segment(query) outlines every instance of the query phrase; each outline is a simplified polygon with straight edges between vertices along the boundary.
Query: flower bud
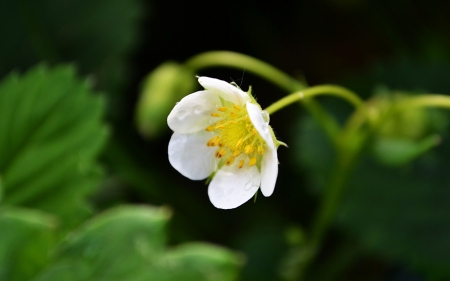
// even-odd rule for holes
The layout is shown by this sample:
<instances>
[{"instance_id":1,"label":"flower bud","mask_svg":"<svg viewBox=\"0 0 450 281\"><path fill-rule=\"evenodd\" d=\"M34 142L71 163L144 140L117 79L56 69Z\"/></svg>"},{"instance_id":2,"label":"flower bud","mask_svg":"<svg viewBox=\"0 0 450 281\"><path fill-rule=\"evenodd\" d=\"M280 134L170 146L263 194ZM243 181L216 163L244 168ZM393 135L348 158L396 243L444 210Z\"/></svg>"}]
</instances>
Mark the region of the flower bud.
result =
<instances>
[{"instance_id":1,"label":"flower bud","mask_svg":"<svg viewBox=\"0 0 450 281\"><path fill-rule=\"evenodd\" d=\"M425 153L440 143L441 139L438 134L446 125L447 123L445 116L437 111L424 108L417 108L410 110L406 109L399 111L389 113L390 106L394 104L401 104L402 100L409 98L411 94L403 92L393 92L395 93L386 92L385 94L377 97L374 101L374 106L377 107L378 112L387 112L387 117L380 126L371 147L372 153L377 160L386 165L393 166L397 166L405 164Z\"/></svg>"},{"instance_id":2,"label":"flower bud","mask_svg":"<svg viewBox=\"0 0 450 281\"><path fill-rule=\"evenodd\" d=\"M192 92L195 86L194 74L190 70L175 62L166 62L159 66L149 74L143 81L141 93L137 106L135 119L140 133L147 137L154 137L160 134L163 130L167 129L167 117L176 102L186 95Z\"/></svg>"}]
</instances>

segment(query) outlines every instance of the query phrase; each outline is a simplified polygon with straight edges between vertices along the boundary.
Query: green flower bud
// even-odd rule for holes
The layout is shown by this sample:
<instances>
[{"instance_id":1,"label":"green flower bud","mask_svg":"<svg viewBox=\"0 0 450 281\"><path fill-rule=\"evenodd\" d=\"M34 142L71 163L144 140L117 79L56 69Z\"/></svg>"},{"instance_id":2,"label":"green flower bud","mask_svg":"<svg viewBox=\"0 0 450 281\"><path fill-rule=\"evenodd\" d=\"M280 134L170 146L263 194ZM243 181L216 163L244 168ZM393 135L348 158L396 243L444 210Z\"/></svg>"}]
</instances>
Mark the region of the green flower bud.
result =
<instances>
[{"instance_id":1,"label":"green flower bud","mask_svg":"<svg viewBox=\"0 0 450 281\"><path fill-rule=\"evenodd\" d=\"M391 105L400 103L412 95L410 93L402 92L390 92L384 89L383 92L374 99L373 105L379 113L381 123L371 147L372 153L377 160L383 164L391 166L396 166L403 165L413 160L439 144L441 139L438 134L441 131L446 127L447 119L445 115L438 111L424 108L391 112Z\"/></svg>"},{"instance_id":2,"label":"green flower bud","mask_svg":"<svg viewBox=\"0 0 450 281\"><path fill-rule=\"evenodd\" d=\"M138 129L145 137L154 137L159 135L162 131L167 129L167 117L176 102L186 95L192 92L195 86L194 73L188 69L177 63L173 62L166 62L155 69L145 78L142 85L141 95L138 102L135 116Z\"/></svg>"}]
</instances>

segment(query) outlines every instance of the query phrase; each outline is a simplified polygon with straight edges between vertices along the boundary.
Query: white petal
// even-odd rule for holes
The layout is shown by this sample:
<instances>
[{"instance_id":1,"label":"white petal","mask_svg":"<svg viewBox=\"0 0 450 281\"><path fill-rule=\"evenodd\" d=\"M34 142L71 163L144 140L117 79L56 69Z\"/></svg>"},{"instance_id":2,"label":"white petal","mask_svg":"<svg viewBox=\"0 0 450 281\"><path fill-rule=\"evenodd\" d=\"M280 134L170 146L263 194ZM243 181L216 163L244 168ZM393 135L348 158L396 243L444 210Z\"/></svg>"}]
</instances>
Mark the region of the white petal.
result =
<instances>
[{"instance_id":1,"label":"white petal","mask_svg":"<svg viewBox=\"0 0 450 281\"><path fill-rule=\"evenodd\" d=\"M271 195L274 190L278 172L278 165L277 152L275 148L270 148L264 152L261 163L261 191L263 195L267 197Z\"/></svg>"},{"instance_id":2,"label":"white petal","mask_svg":"<svg viewBox=\"0 0 450 281\"><path fill-rule=\"evenodd\" d=\"M269 128L268 122L265 121L263 116L263 112L258 105L248 102L246 104L247 111L250 119L253 125L263 139L270 148L275 148L275 145L271 134Z\"/></svg>"},{"instance_id":3,"label":"white petal","mask_svg":"<svg viewBox=\"0 0 450 281\"><path fill-rule=\"evenodd\" d=\"M216 107L222 105L218 95L211 91L199 91L184 97L172 110L167 119L168 125L174 132L183 133L190 133L205 129L210 124L218 120L212 120L211 113L215 111Z\"/></svg>"},{"instance_id":4,"label":"white petal","mask_svg":"<svg viewBox=\"0 0 450 281\"><path fill-rule=\"evenodd\" d=\"M234 103L240 105L242 105L251 100L248 94L236 87L222 80L206 77L199 77L198 80L199 82L205 89L213 91L222 98L226 100Z\"/></svg>"},{"instance_id":5,"label":"white petal","mask_svg":"<svg viewBox=\"0 0 450 281\"><path fill-rule=\"evenodd\" d=\"M206 142L213 137L213 133L204 131L197 132L199 133L185 134L180 134L176 132L173 134L170 140L168 150L169 160L172 166L183 175L188 178L194 180L201 180L206 178L217 169L218 163L218 159L214 156L215 152L215 148L207 147Z\"/></svg>"},{"instance_id":6,"label":"white petal","mask_svg":"<svg viewBox=\"0 0 450 281\"><path fill-rule=\"evenodd\" d=\"M222 209L232 209L241 205L253 197L260 185L260 174L256 166L249 167L248 165L244 165L240 170L237 166L238 159L236 159L235 164L228 166L224 166L216 173L209 186L208 193L210 200L215 207Z\"/></svg>"}]
</instances>

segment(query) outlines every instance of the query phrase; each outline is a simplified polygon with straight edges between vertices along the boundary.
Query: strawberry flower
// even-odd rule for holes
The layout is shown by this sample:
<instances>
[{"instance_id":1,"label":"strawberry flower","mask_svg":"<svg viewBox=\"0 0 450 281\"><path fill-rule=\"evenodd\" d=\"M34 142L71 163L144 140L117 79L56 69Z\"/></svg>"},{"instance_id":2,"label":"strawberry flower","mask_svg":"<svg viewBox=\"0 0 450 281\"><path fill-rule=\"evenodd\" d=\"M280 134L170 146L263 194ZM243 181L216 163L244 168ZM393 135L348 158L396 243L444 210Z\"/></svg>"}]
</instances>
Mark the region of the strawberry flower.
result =
<instances>
[{"instance_id":1,"label":"strawberry flower","mask_svg":"<svg viewBox=\"0 0 450 281\"><path fill-rule=\"evenodd\" d=\"M215 207L222 209L230 209L238 207L253 197L260 187L264 196L269 196L273 193L278 172L277 148L280 143L276 139L269 124L269 116L256 102L250 92L246 93L237 87L224 81L206 77L199 77L198 81L206 89L190 94L177 103L167 118L168 125L174 132L169 143L168 154L171 165L184 176L193 180L211 179L208 189L208 193L210 200Z\"/></svg>"}]
</instances>

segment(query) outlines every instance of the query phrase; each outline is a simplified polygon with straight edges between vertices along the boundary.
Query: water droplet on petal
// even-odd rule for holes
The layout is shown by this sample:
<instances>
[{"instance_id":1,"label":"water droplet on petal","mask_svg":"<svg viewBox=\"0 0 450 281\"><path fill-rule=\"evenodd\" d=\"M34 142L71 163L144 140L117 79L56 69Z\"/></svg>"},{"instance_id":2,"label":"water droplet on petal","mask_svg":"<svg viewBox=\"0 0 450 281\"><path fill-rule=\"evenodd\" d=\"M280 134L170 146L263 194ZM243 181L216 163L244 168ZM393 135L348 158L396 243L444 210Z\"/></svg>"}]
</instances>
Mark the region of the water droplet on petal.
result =
<instances>
[{"instance_id":1,"label":"water droplet on petal","mask_svg":"<svg viewBox=\"0 0 450 281\"><path fill-rule=\"evenodd\" d=\"M267 111L263 111L261 113L263 118L267 124L268 123L270 122L270 116L268 112Z\"/></svg>"},{"instance_id":2,"label":"water droplet on petal","mask_svg":"<svg viewBox=\"0 0 450 281\"><path fill-rule=\"evenodd\" d=\"M201 105L196 105L194 108L194 112L195 114L199 114L202 113L203 110L201 109L203 109Z\"/></svg>"},{"instance_id":3,"label":"water droplet on petal","mask_svg":"<svg viewBox=\"0 0 450 281\"><path fill-rule=\"evenodd\" d=\"M245 192L246 191L248 191L253 187L253 183L249 181L249 182L246 183L244 187Z\"/></svg>"}]
</instances>

